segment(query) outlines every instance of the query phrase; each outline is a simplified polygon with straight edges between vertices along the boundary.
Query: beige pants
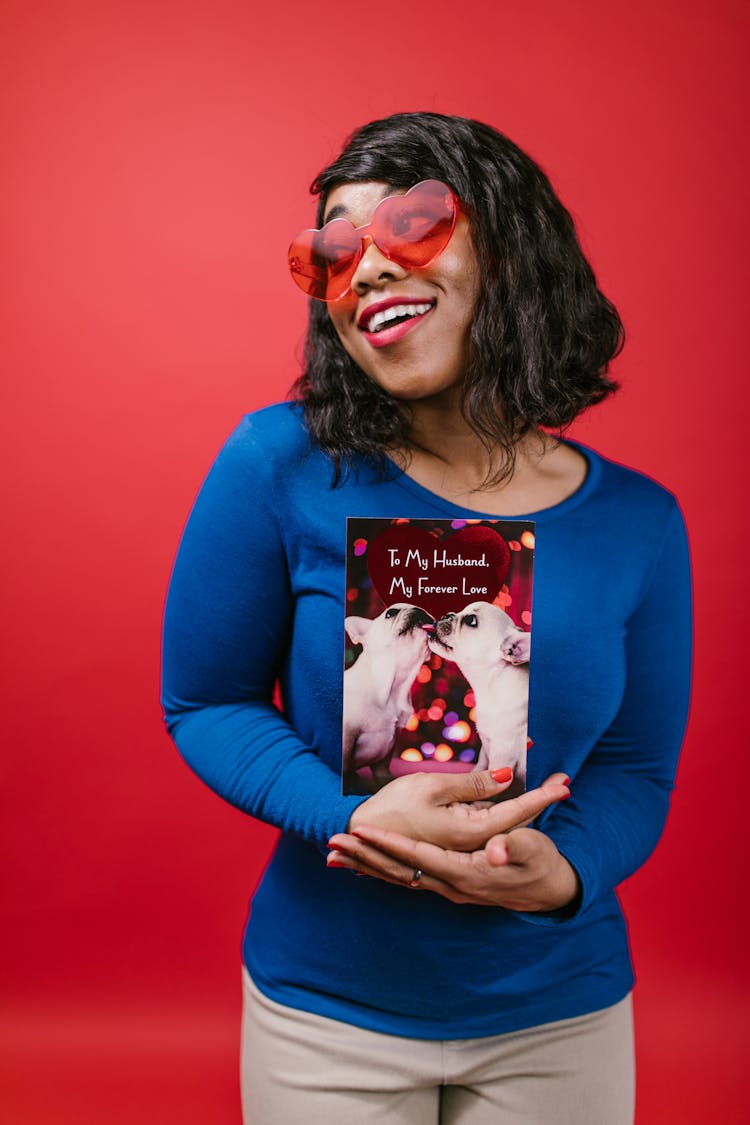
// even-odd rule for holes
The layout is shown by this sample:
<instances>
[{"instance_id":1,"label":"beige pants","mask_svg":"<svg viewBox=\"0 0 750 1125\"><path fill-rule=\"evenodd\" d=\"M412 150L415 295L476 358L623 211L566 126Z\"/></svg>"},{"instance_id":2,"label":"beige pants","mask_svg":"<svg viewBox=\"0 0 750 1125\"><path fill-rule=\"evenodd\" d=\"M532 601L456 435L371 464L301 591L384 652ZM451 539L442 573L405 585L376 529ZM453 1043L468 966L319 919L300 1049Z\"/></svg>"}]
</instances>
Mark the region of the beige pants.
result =
<instances>
[{"instance_id":1,"label":"beige pants","mask_svg":"<svg viewBox=\"0 0 750 1125\"><path fill-rule=\"evenodd\" d=\"M632 1125L634 1112L634 1059L630 995L612 1007L586 1015L496 1036L462 1040L435 1041L398 1037L374 1032L278 1004L263 996L243 969L243 1017L241 1063L243 1118L245 1125L599 1125Z\"/></svg>"}]
</instances>

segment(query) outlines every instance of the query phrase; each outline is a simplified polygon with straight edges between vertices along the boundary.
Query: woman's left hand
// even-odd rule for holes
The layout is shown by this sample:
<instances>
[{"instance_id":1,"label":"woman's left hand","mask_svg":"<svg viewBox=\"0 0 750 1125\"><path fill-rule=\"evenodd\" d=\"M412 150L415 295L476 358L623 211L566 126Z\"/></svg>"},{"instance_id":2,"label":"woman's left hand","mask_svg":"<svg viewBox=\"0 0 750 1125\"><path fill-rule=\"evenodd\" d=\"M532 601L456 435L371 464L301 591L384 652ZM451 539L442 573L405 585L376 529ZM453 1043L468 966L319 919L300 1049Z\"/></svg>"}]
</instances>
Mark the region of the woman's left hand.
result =
<instances>
[{"instance_id":1,"label":"woman's left hand","mask_svg":"<svg viewBox=\"0 0 750 1125\"><path fill-rule=\"evenodd\" d=\"M335 835L330 842L329 865L350 868L356 872L396 884L434 891L454 902L500 906L513 910L534 912L555 910L569 905L578 894L578 879L574 870L549 837L539 830L525 827L491 837L483 849L472 852L451 851L380 828L364 825L351 834Z\"/></svg>"}]
</instances>

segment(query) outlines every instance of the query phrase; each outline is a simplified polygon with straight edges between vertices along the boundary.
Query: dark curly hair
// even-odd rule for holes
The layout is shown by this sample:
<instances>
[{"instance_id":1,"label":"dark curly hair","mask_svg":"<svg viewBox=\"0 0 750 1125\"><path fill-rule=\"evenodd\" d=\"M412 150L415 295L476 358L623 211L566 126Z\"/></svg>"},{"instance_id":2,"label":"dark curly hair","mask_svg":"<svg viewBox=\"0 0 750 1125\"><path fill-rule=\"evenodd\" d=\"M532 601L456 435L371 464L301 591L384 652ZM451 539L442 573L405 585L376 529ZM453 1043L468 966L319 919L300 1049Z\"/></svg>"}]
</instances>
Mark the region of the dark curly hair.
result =
<instances>
[{"instance_id":1,"label":"dark curly hair","mask_svg":"<svg viewBox=\"0 0 750 1125\"><path fill-rule=\"evenodd\" d=\"M618 387L607 375L609 361L622 349L625 334L615 307L597 288L595 277L577 241L573 221L540 168L508 138L491 127L471 119L423 112L397 114L365 125L350 136L340 156L314 179L310 191L319 196L318 225L322 223L328 192L344 183L378 181L403 190L428 177L440 180L452 187L467 214L483 281L470 334L469 360L463 383L462 407L465 418L489 449L498 446L504 455L502 470L489 483L499 482L513 472L515 444L534 425L561 432L587 407L602 400ZM334 461L336 482L358 454L385 467L387 450L412 448L409 409L366 376L343 349L323 303L311 300L303 372L291 390L302 403L311 437Z\"/></svg>"}]
</instances>

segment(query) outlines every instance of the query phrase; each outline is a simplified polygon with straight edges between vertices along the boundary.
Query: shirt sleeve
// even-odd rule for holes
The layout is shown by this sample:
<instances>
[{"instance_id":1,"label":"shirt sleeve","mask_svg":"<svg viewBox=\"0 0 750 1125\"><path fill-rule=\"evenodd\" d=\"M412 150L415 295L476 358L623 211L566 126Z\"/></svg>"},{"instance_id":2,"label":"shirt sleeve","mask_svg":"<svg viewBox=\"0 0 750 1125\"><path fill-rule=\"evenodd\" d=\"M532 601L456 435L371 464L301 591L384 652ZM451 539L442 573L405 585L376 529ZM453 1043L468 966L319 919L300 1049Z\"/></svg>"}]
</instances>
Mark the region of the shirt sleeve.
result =
<instances>
[{"instance_id":1,"label":"shirt sleeve","mask_svg":"<svg viewBox=\"0 0 750 1125\"><path fill-rule=\"evenodd\" d=\"M675 503L639 604L628 621L625 641L627 677L623 699L615 719L571 782L571 798L541 817L536 825L550 837L578 874L581 892L575 908L546 914L524 913L525 919L542 924L552 924L580 914L600 895L613 889L645 862L657 844L665 822L688 713L691 674L692 604L688 544L681 513Z\"/></svg>"},{"instance_id":2,"label":"shirt sleeve","mask_svg":"<svg viewBox=\"0 0 750 1125\"><path fill-rule=\"evenodd\" d=\"M246 419L230 438L212 468L195 503L182 538L169 587L164 621L162 699L167 727L184 759L208 786L234 806L270 824L321 844L346 826L352 811L364 798L341 796L341 780L300 737L272 702L292 628L293 606L286 553L273 494L269 458L272 454L255 436L251 419Z\"/></svg>"}]
</instances>

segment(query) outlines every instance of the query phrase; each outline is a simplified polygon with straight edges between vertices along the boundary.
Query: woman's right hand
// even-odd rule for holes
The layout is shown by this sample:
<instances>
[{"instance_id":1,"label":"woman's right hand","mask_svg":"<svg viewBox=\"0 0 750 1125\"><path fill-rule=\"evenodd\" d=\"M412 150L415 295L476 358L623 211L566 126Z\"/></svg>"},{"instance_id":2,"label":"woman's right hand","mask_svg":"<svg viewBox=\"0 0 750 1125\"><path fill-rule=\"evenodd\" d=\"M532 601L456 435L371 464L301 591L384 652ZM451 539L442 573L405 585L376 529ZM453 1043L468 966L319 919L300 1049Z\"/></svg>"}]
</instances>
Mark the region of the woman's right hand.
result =
<instances>
[{"instance_id":1,"label":"woman's right hand","mask_svg":"<svg viewBox=\"0 0 750 1125\"><path fill-rule=\"evenodd\" d=\"M497 770L494 777L490 770L453 774L417 773L394 779L354 810L347 831L352 832L359 826L368 825L385 829L450 850L470 852L481 849L492 836L527 825L552 803L569 796L568 780L562 772L551 775L540 787L499 803L492 802L513 782L510 770Z\"/></svg>"}]
</instances>

